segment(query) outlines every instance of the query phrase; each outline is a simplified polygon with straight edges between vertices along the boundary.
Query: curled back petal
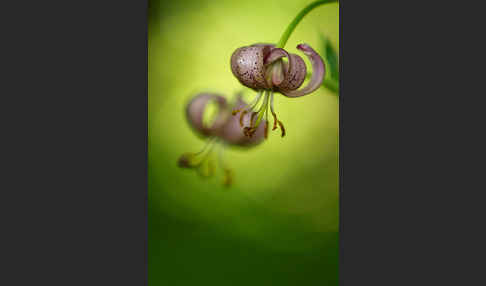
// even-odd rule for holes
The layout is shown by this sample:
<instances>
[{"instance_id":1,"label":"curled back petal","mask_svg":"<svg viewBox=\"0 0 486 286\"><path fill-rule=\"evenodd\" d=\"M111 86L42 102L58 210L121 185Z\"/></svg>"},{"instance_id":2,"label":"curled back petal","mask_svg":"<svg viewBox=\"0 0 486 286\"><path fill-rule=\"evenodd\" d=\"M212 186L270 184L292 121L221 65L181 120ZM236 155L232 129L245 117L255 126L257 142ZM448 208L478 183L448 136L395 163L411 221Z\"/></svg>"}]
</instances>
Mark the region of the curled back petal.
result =
<instances>
[{"instance_id":1,"label":"curled back petal","mask_svg":"<svg viewBox=\"0 0 486 286\"><path fill-rule=\"evenodd\" d=\"M193 98L188 104L186 110L186 115L189 122L192 128L202 135L207 136L213 135L224 125L226 120L228 116L227 112L228 106L226 99L220 95L208 93L200 93ZM203 121L204 112L207 106L210 102L215 102L218 107L218 113L213 121L210 126L205 125Z\"/></svg>"},{"instance_id":2,"label":"curled back petal","mask_svg":"<svg viewBox=\"0 0 486 286\"><path fill-rule=\"evenodd\" d=\"M283 81L277 85L279 91L289 91L298 89L304 81L307 74L307 69L304 60L299 56L295 54L290 54L288 63L284 63L284 67L285 73Z\"/></svg>"},{"instance_id":3,"label":"curled back petal","mask_svg":"<svg viewBox=\"0 0 486 286\"><path fill-rule=\"evenodd\" d=\"M280 90L294 90L300 87L305 79L307 72L306 68L305 63L301 57L295 54L290 54L282 48L274 48L268 55L265 59L265 64L268 65L274 64L271 66L269 66L272 78L272 84ZM277 61L285 57L288 59L288 63L284 63L283 61Z\"/></svg>"},{"instance_id":4,"label":"curled back petal","mask_svg":"<svg viewBox=\"0 0 486 286\"><path fill-rule=\"evenodd\" d=\"M301 44L297 46L297 49L301 50L309 59L312 65L312 76L310 80L307 85L303 88L299 90L283 89L279 87L279 91L284 95L288 97L298 97L306 95L313 92L321 86L325 73L325 67L323 61L319 55L309 45L305 44ZM289 73L292 69L292 65L289 59Z\"/></svg>"},{"instance_id":5,"label":"curled back petal","mask_svg":"<svg viewBox=\"0 0 486 286\"><path fill-rule=\"evenodd\" d=\"M268 65L276 61L277 60L282 58L285 57L289 58L289 56L288 52L281 48L274 48L265 56L264 60L264 64L267 65Z\"/></svg>"}]
</instances>

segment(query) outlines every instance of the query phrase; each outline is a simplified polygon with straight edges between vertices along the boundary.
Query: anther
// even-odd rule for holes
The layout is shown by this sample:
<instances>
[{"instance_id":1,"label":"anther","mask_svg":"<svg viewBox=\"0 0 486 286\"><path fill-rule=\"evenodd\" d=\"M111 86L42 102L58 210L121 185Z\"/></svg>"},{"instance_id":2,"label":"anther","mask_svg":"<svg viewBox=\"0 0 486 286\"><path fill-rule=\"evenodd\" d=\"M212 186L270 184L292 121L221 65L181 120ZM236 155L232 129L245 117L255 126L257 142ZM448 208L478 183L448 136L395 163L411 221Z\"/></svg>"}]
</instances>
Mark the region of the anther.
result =
<instances>
[{"instance_id":1,"label":"anther","mask_svg":"<svg viewBox=\"0 0 486 286\"><path fill-rule=\"evenodd\" d=\"M264 138L267 139L268 137L268 121L265 122L264 131Z\"/></svg>"},{"instance_id":2,"label":"anther","mask_svg":"<svg viewBox=\"0 0 486 286\"><path fill-rule=\"evenodd\" d=\"M225 187L230 187L233 182L233 173L231 169L225 168L224 171L224 178L223 183Z\"/></svg>"},{"instance_id":3,"label":"anther","mask_svg":"<svg viewBox=\"0 0 486 286\"><path fill-rule=\"evenodd\" d=\"M249 112L246 110L245 110L241 113L239 121L241 127L245 126L244 125L243 121L244 117L245 114Z\"/></svg>"},{"instance_id":4,"label":"anther","mask_svg":"<svg viewBox=\"0 0 486 286\"><path fill-rule=\"evenodd\" d=\"M252 127L245 127L243 130L244 135L251 138L257 129L258 128Z\"/></svg>"},{"instance_id":5,"label":"anther","mask_svg":"<svg viewBox=\"0 0 486 286\"><path fill-rule=\"evenodd\" d=\"M277 129L277 120L278 122L276 114L273 112L272 113L274 120L274 122L273 126L272 131L276 129Z\"/></svg>"},{"instance_id":6,"label":"anther","mask_svg":"<svg viewBox=\"0 0 486 286\"><path fill-rule=\"evenodd\" d=\"M281 137L284 137L286 133L285 130L285 129L282 122L281 121L277 121L280 127L281 131Z\"/></svg>"},{"instance_id":7,"label":"anther","mask_svg":"<svg viewBox=\"0 0 486 286\"><path fill-rule=\"evenodd\" d=\"M250 126L254 125L253 124L254 117L259 113L257 112L252 112L251 118L250 123L251 121Z\"/></svg>"}]
</instances>

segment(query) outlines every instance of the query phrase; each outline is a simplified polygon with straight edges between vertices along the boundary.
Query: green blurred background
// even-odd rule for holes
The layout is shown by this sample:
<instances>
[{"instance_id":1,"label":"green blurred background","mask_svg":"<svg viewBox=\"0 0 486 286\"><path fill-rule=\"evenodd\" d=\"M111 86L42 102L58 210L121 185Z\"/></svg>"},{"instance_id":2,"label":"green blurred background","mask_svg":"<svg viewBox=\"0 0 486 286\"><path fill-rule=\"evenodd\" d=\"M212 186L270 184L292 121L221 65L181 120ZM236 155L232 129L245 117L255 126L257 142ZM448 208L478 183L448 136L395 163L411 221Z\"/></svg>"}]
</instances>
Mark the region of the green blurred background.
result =
<instances>
[{"instance_id":1,"label":"green blurred background","mask_svg":"<svg viewBox=\"0 0 486 286\"><path fill-rule=\"evenodd\" d=\"M339 215L338 178L339 101L337 95L324 88L304 97L292 99L277 95L275 99L275 108L287 131L287 136L281 139L278 131L271 132L268 140L255 148L247 150L227 150L224 157L235 171L235 184L229 189L222 187L222 171L208 179L201 179L194 171L177 168L177 159L183 152L198 152L204 145L204 140L193 134L186 121L183 113L186 102L199 91L211 91L225 94L228 98L243 89L231 72L229 63L232 52L238 47L259 42L277 42L283 31L297 13L311 1L282 0L274 1L249 0L245 1L195 1L191 0L165 1L149 1L148 60L149 71L148 204L149 234L148 249L149 286L164 285L338 285L338 229ZM319 52L323 51L321 35L326 35L337 51L339 47L338 3L320 6L304 18L290 38L285 48L290 52L302 55L311 70L308 60L294 47L301 42L308 43ZM251 90L246 89L245 96L249 99L255 95Z\"/></svg>"}]
</instances>

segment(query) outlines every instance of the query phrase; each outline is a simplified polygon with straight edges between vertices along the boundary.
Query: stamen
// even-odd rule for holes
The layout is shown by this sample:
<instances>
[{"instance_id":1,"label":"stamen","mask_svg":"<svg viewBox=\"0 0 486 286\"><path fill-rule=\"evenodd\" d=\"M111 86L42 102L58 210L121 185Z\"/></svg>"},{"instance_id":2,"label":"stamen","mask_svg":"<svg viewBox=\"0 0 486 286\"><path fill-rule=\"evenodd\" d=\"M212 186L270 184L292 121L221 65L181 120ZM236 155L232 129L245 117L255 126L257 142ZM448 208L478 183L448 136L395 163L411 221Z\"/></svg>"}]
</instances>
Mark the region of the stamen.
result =
<instances>
[{"instance_id":1,"label":"stamen","mask_svg":"<svg viewBox=\"0 0 486 286\"><path fill-rule=\"evenodd\" d=\"M233 182L233 171L226 165L224 160L223 157L223 153L225 148L225 144L221 144L218 154L219 163L221 167L223 170L223 183L225 187L229 187Z\"/></svg>"},{"instance_id":2,"label":"stamen","mask_svg":"<svg viewBox=\"0 0 486 286\"><path fill-rule=\"evenodd\" d=\"M267 139L268 137L268 119L265 123L264 130L264 138Z\"/></svg>"},{"instance_id":3,"label":"stamen","mask_svg":"<svg viewBox=\"0 0 486 286\"><path fill-rule=\"evenodd\" d=\"M263 102L257 112L253 112L250 119L250 125L249 127L245 127L243 130L244 135L248 137L252 137L254 133L255 133L263 115L268 101L267 91L265 91L265 97ZM257 114L258 115L257 119L254 123L254 118Z\"/></svg>"},{"instance_id":4,"label":"stamen","mask_svg":"<svg viewBox=\"0 0 486 286\"><path fill-rule=\"evenodd\" d=\"M274 123L273 126L272 131L276 129L277 129L277 121L278 121L275 113L272 113L274 119Z\"/></svg>"},{"instance_id":5,"label":"stamen","mask_svg":"<svg viewBox=\"0 0 486 286\"><path fill-rule=\"evenodd\" d=\"M243 132L245 136L250 137L252 136L252 131L253 127L244 127Z\"/></svg>"},{"instance_id":6,"label":"stamen","mask_svg":"<svg viewBox=\"0 0 486 286\"><path fill-rule=\"evenodd\" d=\"M192 168L197 170L198 174L204 177L208 177L213 175L215 170L214 159L212 155L212 151L215 145L218 145L216 137L212 137L205 145L202 150L196 153L186 153L181 156L178 161L179 167L186 168Z\"/></svg>"},{"instance_id":7,"label":"stamen","mask_svg":"<svg viewBox=\"0 0 486 286\"><path fill-rule=\"evenodd\" d=\"M274 111L274 94L272 91L271 96L271 102L270 104L271 112L273 116L274 120L274 124L272 130L272 131L276 129L277 127L277 120L278 122L276 114Z\"/></svg>"},{"instance_id":8,"label":"stamen","mask_svg":"<svg viewBox=\"0 0 486 286\"><path fill-rule=\"evenodd\" d=\"M223 183L225 187L229 187L233 182L233 178L234 174L233 170L226 165L223 159L223 152L227 144L215 137L211 137L209 141L205 145L202 150L196 153L186 153L181 156L179 160L179 166L184 168L188 168L195 169L198 174L199 175L204 178L210 177L214 175L216 170L216 163L220 163L219 164L223 171ZM217 155L213 151L216 146L217 150Z\"/></svg>"},{"instance_id":9,"label":"stamen","mask_svg":"<svg viewBox=\"0 0 486 286\"><path fill-rule=\"evenodd\" d=\"M244 115L249 112L247 110L243 110L241 113L239 121L241 127L245 126L244 125L243 118L244 120Z\"/></svg>"},{"instance_id":10,"label":"stamen","mask_svg":"<svg viewBox=\"0 0 486 286\"><path fill-rule=\"evenodd\" d=\"M282 122L280 121L278 121L279 127L280 125L281 133L281 137L284 137L286 133L285 129Z\"/></svg>"},{"instance_id":11,"label":"stamen","mask_svg":"<svg viewBox=\"0 0 486 286\"><path fill-rule=\"evenodd\" d=\"M264 101L262 104L258 112L258 116L256 121L255 124L255 128L258 127L258 126L262 119L268 107L269 96L269 92L267 91L266 90L265 95Z\"/></svg>"},{"instance_id":12,"label":"stamen","mask_svg":"<svg viewBox=\"0 0 486 286\"><path fill-rule=\"evenodd\" d=\"M268 106L265 110L265 119L264 134L264 138L267 139L268 137Z\"/></svg>"},{"instance_id":13,"label":"stamen","mask_svg":"<svg viewBox=\"0 0 486 286\"><path fill-rule=\"evenodd\" d=\"M201 177L205 178L210 177L214 175L215 169L214 157L212 152L209 152L203 160L200 165L196 167L197 172Z\"/></svg>"},{"instance_id":14,"label":"stamen","mask_svg":"<svg viewBox=\"0 0 486 286\"><path fill-rule=\"evenodd\" d=\"M238 109L236 109L232 111L232 115L235 115L241 111L247 110L251 110L257 105L260 100L261 97L263 93L262 91L259 91L258 94L251 103L247 104L243 107Z\"/></svg>"},{"instance_id":15,"label":"stamen","mask_svg":"<svg viewBox=\"0 0 486 286\"><path fill-rule=\"evenodd\" d=\"M254 124L253 123L254 117L259 113L257 112L252 112L252 113L250 121L250 125Z\"/></svg>"},{"instance_id":16,"label":"stamen","mask_svg":"<svg viewBox=\"0 0 486 286\"><path fill-rule=\"evenodd\" d=\"M272 130L278 129L277 128L277 123L281 130L281 137L284 137L286 133L285 129L282 122L277 119L277 116L274 110L274 103L273 105L274 99L274 95L272 91L271 96L271 101L270 106L271 112L273 116L274 120L274 125Z\"/></svg>"},{"instance_id":17,"label":"stamen","mask_svg":"<svg viewBox=\"0 0 486 286\"><path fill-rule=\"evenodd\" d=\"M210 137L208 141L203 148L203 149L195 154L196 155L202 154L207 148L211 147L211 150L214 145L213 145L217 140L217 138L215 137Z\"/></svg>"},{"instance_id":18,"label":"stamen","mask_svg":"<svg viewBox=\"0 0 486 286\"><path fill-rule=\"evenodd\" d=\"M223 183L225 187L228 187L232 185L233 181L233 171L230 169L224 169L224 178Z\"/></svg>"}]
</instances>

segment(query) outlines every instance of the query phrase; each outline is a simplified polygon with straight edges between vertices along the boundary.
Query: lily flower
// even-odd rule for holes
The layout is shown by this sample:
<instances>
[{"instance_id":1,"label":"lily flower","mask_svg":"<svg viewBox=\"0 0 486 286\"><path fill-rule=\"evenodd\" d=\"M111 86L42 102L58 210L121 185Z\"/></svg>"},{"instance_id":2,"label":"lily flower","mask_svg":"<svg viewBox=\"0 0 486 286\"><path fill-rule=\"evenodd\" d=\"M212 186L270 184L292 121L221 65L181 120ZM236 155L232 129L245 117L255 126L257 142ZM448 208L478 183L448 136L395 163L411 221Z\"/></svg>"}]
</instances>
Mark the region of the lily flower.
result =
<instances>
[{"instance_id":1,"label":"lily flower","mask_svg":"<svg viewBox=\"0 0 486 286\"><path fill-rule=\"evenodd\" d=\"M232 72L239 82L245 86L253 89L258 92L255 98L251 103L233 111L233 115L250 113L253 117L258 118L249 126L243 127L243 133L250 138L254 135L263 117L268 117L268 106L274 119L273 130L277 129L277 125L281 130L281 137L285 136L285 130L282 122L278 120L274 107L274 93L280 93L288 98L300 97L311 93L321 86L325 73L325 67L322 59L316 51L306 44L300 44L296 47L305 54L309 59L312 65L312 75L310 80L305 87L298 89L302 86L307 74L307 69L303 59L299 55L290 53L281 48L277 48L272 44L256 44L248 46L240 47L234 51L231 57L231 68ZM263 97L263 102L257 110L256 108Z\"/></svg>"},{"instance_id":2,"label":"lily flower","mask_svg":"<svg viewBox=\"0 0 486 286\"><path fill-rule=\"evenodd\" d=\"M209 139L201 151L194 153L185 153L179 158L178 165L183 168L195 169L201 177L207 177L212 176L215 172L217 160L224 173L224 185L227 186L231 185L233 180L233 172L228 166L223 159L223 151L227 146L252 147L260 144L267 133L267 123L263 124L253 132L253 137L246 136L241 132L241 128L248 128L254 125L257 119L250 114L242 114L238 117L231 116L231 109L240 109L247 105L239 95L234 104L230 105L223 96L211 93L199 93L188 104L186 108L186 117L189 124L198 135ZM207 111L210 104L214 104L217 110L210 122L206 121L204 116ZM218 156L216 161L214 149L218 149Z\"/></svg>"}]
</instances>

